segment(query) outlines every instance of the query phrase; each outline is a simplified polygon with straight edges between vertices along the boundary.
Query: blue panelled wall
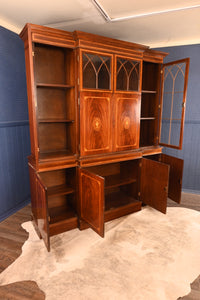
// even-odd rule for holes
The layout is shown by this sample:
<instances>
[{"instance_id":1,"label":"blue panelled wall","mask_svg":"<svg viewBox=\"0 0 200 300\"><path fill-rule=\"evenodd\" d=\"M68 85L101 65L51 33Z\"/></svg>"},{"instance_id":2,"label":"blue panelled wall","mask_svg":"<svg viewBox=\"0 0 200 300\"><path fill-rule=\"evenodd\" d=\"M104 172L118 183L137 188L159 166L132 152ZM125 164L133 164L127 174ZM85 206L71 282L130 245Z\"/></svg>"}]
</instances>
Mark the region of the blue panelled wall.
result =
<instances>
[{"instance_id":1,"label":"blue panelled wall","mask_svg":"<svg viewBox=\"0 0 200 300\"><path fill-rule=\"evenodd\" d=\"M185 121L183 144L183 150L176 150L168 148L165 148L163 152L167 154L172 155L184 159L183 189L183 191L200 194L200 44L196 44L198 45L194 45L171 47L162 48L156 49L170 53L164 60L165 63L188 57L190 57L190 65L188 85L187 99Z\"/></svg>"},{"instance_id":2,"label":"blue panelled wall","mask_svg":"<svg viewBox=\"0 0 200 300\"><path fill-rule=\"evenodd\" d=\"M0 221L30 202L29 175L28 177L27 157L30 152L28 114L25 69L24 47L22 42L18 35L0 26Z\"/></svg>"}]
</instances>

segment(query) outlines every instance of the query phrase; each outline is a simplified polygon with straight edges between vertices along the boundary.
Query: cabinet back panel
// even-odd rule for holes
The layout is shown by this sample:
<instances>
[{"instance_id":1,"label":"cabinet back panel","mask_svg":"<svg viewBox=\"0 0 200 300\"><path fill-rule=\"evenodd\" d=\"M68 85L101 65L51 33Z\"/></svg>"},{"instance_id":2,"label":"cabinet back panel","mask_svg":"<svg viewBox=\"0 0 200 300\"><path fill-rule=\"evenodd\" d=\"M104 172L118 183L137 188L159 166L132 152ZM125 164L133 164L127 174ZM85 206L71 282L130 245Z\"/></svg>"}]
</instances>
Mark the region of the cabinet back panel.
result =
<instances>
[{"instance_id":1,"label":"cabinet back panel","mask_svg":"<svg viewBox=\"0 0 200 300\"><path fill-rule=\"evenodd\" d=\"M61 169L63 170L58 170L54 171L44 172L40 173L40 178L41 176L42 180L47 187L55 186L57 185L61 185L66 183L66 174L65 169Z\"/></svg>"},{"instance_id":2,"label":"cabinet back panel","mask_svg":"<svg viewBox=\"0 0 200 300\"><path fill-rule=\"evenodd\" d=\"M121 173L120 172L120 165L119 163L115 163L113 164L101 165L87 168L88 171L92 171L91 172L96 174L102 176L102 177L112 175Z\"/></svg>"},{"instance_id":3,"label":"cabinet back panel","mask_svg":"<svg viewBox=\"0 0 200 300\"><path fill-rule=\"evenodd\" d=\"M37 95L38 99L37 101L38 111L38 115L39 119L57 119L55 118L61 119L65 119L66 117L66 93L64 90L56 89L42 88L38 88L37 91Z\"/></svg>"},{"instance_id":4,"label":"cabinet back panel","mask_svg":"<svg viewBox=\"0 0 200 300\"><path fill-rule=\"evenodd\" d=\"M142 86L142 90L157 90L158 86L157 87L159 75L159 64L147 62L143 62L143 71Z\"/></svg>"},{"instance_id":5,"label":"cabinet back panel","mask_svg":"<svg viewBox=\"0 0 200 300\"><path fill-rule=\"evenodd\" d=\"M146 146L150 146L155 144L155 139L156 121L154 120L143 120L145 121L141 121L140 128L140 147Z\"/></svg>"},{"instance_id":6,"label":"cabinet back panel","mask_svg":"<svg viewBox=\"0 0 200 300\"><path fill-rule=\"evenodd\" d=\"M54 150L63 150L68 148L67 137L67 128L66 128L68 125L61 123L52 123L48 123L46 124L40 124L39 127L39 146L40 152L46 152Z\"/></svg>"},{"instance_id":7,"label":"cabinet back panel","mask_svg":"<svg viewBox=\"0 0 200 300\"><path fill-rule=\"evenodd\" d=\"M60 196L49 197L48 200L48 206L49 208L58 207L60 206L68 208L67 207L67 196L65 195L58 195Z\"/></svg>"},{"instance_id":8,"label":"cabinet back panel","mask_svg":"<svg viewBox=\"0 0 200 300\"><path fill-rule=\"evenodd\" d=\"M75 188L76 180L76 169L74 168L70 168L68 169L64 169L52 171L44 172L40 172L40 176L42 179L42 180L47 187L49 187L66 184L71 186Z\"/></svg>"},{"instance_id":9,"label":"cabinet back panel","mask_svg":"<svg viewBox=\"0 0 200 300\"><path fill-rule=\"evenodd\" d=\"M141 107L141 117L156 117L157 111L157 107L156 109L157 103L157 96L154 94L142 94Z\"/></svg>"}]
</instances>

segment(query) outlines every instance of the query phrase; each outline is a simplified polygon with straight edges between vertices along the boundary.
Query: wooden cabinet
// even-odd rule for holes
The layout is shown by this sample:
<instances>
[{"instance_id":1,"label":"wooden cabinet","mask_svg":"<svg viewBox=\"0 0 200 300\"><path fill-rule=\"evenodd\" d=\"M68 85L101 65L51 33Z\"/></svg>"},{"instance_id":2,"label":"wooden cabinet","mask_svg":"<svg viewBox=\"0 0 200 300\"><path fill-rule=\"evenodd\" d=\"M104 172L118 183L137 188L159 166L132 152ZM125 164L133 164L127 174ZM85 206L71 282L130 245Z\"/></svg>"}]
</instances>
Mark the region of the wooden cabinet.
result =
<instances>
[{"instance_id":1,"label":"wooden cabinet","mask_svg":"<svg viewBox=\"0 0 200 300\"><path fill-rule=\"evenodd\" d=\"M161 145L180 149L182 145L185 108L189 65L189 58L169 64L161 65L167 53L151 50L146 46L112 39L78 31L68 32L27 23L20 35L24 42L25 50L30 129L31 153L29 159L32 211L33 220L36 230L50 252L50 236L78 227L82 229L90 227L104 237L104 222L140 210L143 202L164 213L167 206L167 196L179 203L180 199L183 168L183 161L163 154Z\"/></svg>"}]
</instances>

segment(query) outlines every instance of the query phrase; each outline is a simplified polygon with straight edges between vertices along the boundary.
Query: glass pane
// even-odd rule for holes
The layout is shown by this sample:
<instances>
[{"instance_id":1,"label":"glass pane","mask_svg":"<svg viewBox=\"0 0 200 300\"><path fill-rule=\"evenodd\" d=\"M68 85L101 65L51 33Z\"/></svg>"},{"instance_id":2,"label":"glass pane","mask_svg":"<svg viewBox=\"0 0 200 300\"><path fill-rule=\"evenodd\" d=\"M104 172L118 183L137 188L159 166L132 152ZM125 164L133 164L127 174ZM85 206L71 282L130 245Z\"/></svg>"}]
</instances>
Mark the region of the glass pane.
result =
<instances>
[{"instance_id":1,"label":"glass pane","mask_svg":"<svg viewBox=\"0 0 200 300\"><path fill-rule=\"evenodd\" d=\"M164 144L168 144L169 140L169 136L170 122L167 120L162 120L162 125L161 123L162 127L161 134L160 142Z\"/></svg>"},{"instance_id":2,"label":"glass pane","mask_svg":"<svg viewBox=\"0 0 200 300\"><path fill-rule=\"evenodd\" d=\"M171 145L179 146L180 133L181 127L181 121L173 120L172 119L171 126L170 142Z\"/></svg>"},{"instance_id":3,"label":"glass pane","mask_svg":"<svg viewBox=\"0 0 200 300\"><path fill-rule=\"evenodd\" d=\"M111 62L111 58L106 56L102 56L88 53L83 53L82 60L83 83L83 88L100 89L110 89L110 78L111 74L110 70Z\"/></svg>"},{"instance_id":4,"label":"glass pane","mask_svg":"<svg viewBox=\"0 0 200 300\"><path fill-rule=\"evenodd\" d=\"M132 91L138 91L139 89L140 66L140 62L127 59L118 58L117 61L117 90Z\"/></svg>"},{"instance_id":5,"label":"glass pane","mask_svg":"<svg viewBox=\"0 0 200 300\"><path fill-rule=\"evenodd\" d=\"M181 128L183 104L185 78L186 62L182 62L176 64L166 65L164 69L164 80L163 93L162 116L162 122L160 142L166 144L173 146L179 146Z\"/></svg>"}]
</instances>

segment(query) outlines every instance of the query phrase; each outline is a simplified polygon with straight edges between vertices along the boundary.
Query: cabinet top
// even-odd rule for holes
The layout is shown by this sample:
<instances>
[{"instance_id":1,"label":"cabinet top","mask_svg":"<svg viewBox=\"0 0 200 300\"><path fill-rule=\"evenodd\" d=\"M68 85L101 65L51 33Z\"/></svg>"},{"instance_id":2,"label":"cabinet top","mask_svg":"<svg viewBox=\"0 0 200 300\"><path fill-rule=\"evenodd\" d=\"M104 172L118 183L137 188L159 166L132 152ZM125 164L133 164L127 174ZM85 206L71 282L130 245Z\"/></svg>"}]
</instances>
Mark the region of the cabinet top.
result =
<instances>
[{"instance_id":1,"label":"cabinet top","mask_svg":"<svg viewBox=\"0 0 200 300\"><path fill-rule=\"evenodd\" d=\"M34 24L27 23L21 32L20 36L24 43L28 42L35 42L57 46L73 48L78 48L91 49L96 50L96 49L111 53L125 53L128 55L136 55L146 60L151 61L162 62L164 57L168 54L164 52L152 50L147 46L140 44L129 42L111 38L89 33L78 31L70 32L62 30Z\"/></svg>"}]
</instances>

